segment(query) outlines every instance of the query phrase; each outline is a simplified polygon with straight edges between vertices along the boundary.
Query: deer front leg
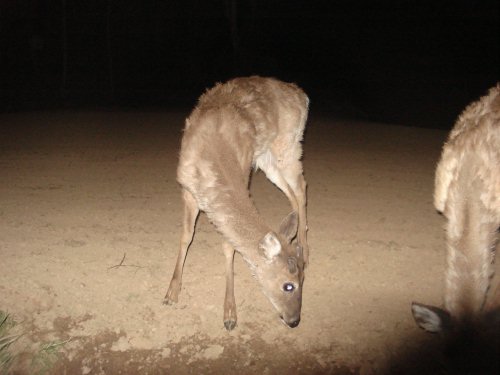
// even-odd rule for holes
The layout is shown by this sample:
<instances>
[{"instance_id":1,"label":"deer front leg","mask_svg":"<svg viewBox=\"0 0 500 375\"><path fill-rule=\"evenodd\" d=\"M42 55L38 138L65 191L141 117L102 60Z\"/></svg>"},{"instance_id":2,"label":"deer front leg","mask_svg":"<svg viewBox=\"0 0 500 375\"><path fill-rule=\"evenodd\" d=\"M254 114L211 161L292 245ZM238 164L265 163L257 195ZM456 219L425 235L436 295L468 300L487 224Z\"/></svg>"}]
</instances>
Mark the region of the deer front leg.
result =
<instances>
[{"instance_id":1,"label":"deer front leg","mask_svg":"<svg viewBox=\"0 0 500 375\"><path fill-rule=\"evenodd\" d=\"M225 264L226 280L226 288L224 306L224 314L223 319L226 330L230 331L235 328L237 320L236 307L235 303L234 290L234 250L230 244L224 241L223 248L224 253L226 260Z\"/></svg>"},{"instance_id":2,"label":"deer front leg","mask_svg":"<svg viewBox=\"0 0 500 375\"><path fill-rule=\"evenodd\" d=\"M178 300L178 296L181 288L183 267L189 246L192 241L194 233L196 220L199 213L197 203L193 196L187 190L183 190L184 213L183 224L183 230L180 243L180 248L175 269L168 290L164 299L164 304L170 305L176 303Z\"/></svg>"}]
</instances>

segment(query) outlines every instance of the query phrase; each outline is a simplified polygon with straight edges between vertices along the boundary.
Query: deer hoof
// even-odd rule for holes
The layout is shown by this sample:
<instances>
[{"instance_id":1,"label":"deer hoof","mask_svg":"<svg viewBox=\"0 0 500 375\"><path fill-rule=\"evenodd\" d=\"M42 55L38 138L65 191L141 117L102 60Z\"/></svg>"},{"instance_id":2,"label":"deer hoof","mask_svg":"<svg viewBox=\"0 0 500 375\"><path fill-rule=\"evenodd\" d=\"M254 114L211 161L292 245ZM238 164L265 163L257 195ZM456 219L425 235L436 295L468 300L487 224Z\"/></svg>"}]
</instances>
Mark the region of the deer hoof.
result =
<instances>
[{"instance_id":1,"label":"deer hoof","mask_svg":"<svg viewBox=\"0 0 500 375\"><path fill-rule=\"evenodd\" d=\"M175 303L175 302L167 298L166 297L163 301L163 304L168 306L176 304Z\"/></svg>"},{"instance_id":2,"label":"deer hoof","mask_svg":"<svg viewBox=\"0 0 500 375\"><path fill-rule=\"evenodd\" d=\"M226 320L225 322L224 320L224 325L227 331L229 331L233 330L236 326L236 320Z\"/></svg>"},{"instance_id":3,"label":"deer hoof","mask_svg":"<svg viewBox=\"0 0 500 375\"><path fill-rule=\"evenodd\" d=\"M166 296L164 297L163 302L164 305L173 305L177 303L178 299L176 296L172 295L172 293L168 292Z\"/></svg>"}]
</instances>

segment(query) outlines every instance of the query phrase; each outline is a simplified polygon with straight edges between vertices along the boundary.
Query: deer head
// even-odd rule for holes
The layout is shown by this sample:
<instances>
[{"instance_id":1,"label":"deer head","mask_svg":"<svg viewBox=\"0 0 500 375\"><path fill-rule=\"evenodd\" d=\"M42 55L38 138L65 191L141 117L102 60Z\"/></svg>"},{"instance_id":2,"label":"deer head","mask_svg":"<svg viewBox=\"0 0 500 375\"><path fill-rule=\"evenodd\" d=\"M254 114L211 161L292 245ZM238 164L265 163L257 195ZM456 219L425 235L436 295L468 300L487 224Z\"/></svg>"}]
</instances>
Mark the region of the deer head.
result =
<instances>
[{"instance_id":1,"label":"deer head","mask_svg":"<svg viewBox=\"0 0 500 375\"><path fill-rule=\"evenodd\" d=\"M255 267L255 275L261 286L264 293L278 312L282 321L288 326L292 328L298 326L300 319L302 296L302 288L304 277L303 271L304 267L303 255L301 246L291 242L297 233L298 217L297 212L292 212L282 221L278 233L272 232L267 233L261 240L259 244L259 259Z\"/></svg>"}]
</instances>

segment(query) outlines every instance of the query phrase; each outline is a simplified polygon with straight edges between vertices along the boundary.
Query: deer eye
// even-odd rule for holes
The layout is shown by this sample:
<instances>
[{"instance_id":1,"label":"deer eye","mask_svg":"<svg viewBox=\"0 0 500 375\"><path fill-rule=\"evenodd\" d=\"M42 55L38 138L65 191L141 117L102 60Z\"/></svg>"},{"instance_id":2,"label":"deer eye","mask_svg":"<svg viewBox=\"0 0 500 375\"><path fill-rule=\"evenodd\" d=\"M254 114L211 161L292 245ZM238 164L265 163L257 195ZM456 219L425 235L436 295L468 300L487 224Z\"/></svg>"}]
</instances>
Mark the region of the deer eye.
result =
<instances>
[{"instance_id":1,"label":"deer eye","mask_svg":"<svg viewBox=\"0 0 500 375\"><path fill-rule=\"evenodd\" d=\"M286 292L293 292L295 288L295 286L291 283L287 283L283 284L283 290Z\"/></svg>"}]
</instances>

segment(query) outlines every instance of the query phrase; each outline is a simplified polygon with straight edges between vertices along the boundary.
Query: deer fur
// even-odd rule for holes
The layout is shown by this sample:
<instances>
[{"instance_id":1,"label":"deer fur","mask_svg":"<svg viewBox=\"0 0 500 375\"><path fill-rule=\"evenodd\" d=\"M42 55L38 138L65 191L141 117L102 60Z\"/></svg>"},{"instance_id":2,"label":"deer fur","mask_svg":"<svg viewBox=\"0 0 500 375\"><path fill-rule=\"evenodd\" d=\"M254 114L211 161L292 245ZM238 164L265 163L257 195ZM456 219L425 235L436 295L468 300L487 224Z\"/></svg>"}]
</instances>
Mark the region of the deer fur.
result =
<instances>
[{"instance_id":1,"label":"deer fur","mask_svg":"<svg viewBox=\"0 0 500 375\"><path fill-rule=\"evenodd\" d=\"M304 265L308 262L306 210L306 183L303 177L301 160L302 150L301 143L308 111L308 99L302 90L295 85L268 78L255 77L237 78L223 84L218 84L201 96L198 103L186 121L181 147L177 178L181 186L184 205L183 231L177 263L165 300L166 305L177 302L181 286L183 264L194 233L196 219L200 210L205 212L224 239L223 249L226 259L226 292L224 306L224 324L227 330L234 329L237 320L233 281L233 258L235 250L241 254L261 286L264 293L278 312L283 322L292 327L298 326L300 319ZM283 221L277 233L270 229L259 214L249 196L249 180L252 169L261 169L272 182L285 193L291 203L293 210ZM296 235L298 243L291 243Z\"/></svg>"},{"instance_id":2,"label":"deer fur","mask_svg":"<svg viewBox=\"0 0 500 375\"><path fill-rule=\"evenodd\" d=\"M496 85L486 96L468 106L458 119L445 144L436 170L435 183L434 206L446 217L447 266L445 281L444 309L413 303L412 310L416 322L423 328L431 332L448 332L482 324L496 316L500 305L500 293L491 293L491 298L485 306L486 298L494 268L494 258L499 239L500 215L500 85Z\"/></svg>"}]
</instances>

